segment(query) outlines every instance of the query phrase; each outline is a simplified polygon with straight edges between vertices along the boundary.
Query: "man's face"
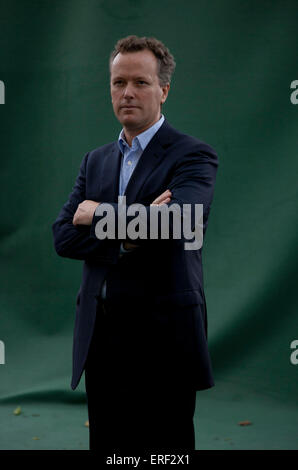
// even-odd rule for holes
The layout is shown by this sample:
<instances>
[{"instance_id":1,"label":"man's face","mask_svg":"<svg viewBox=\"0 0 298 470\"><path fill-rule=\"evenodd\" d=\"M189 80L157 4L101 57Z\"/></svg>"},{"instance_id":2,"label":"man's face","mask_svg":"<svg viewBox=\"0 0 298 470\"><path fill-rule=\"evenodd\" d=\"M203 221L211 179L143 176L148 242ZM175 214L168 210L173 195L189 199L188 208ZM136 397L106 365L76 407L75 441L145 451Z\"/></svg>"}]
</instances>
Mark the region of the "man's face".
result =
<instances>
[{"instance_id":1,"label":"man's face","mask_svg":"<svg viewBox=\"0 0 298 470\"><path fill-rule=\"evenodd\" d=\"M161 87L157 73L158 69L157 59L149 49L135 52L122 54L118 53L111 65L111 79L110 83L112 102L115 115L125 129L131 132L141 133L160 119L160 105L165 102L169 89L169 85Z\"/></svg>"}]
</instances>

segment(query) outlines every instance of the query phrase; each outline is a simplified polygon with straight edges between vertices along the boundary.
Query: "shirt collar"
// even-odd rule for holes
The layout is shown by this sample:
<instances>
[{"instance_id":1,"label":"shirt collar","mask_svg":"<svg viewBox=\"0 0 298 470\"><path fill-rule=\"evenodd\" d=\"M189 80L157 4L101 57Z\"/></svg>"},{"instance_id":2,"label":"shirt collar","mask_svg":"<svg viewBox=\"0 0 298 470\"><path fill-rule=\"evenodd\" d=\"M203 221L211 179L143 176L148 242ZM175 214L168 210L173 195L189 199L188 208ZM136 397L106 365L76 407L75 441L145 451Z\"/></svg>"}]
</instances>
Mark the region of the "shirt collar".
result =
<instances>
[{"instance_id":1,"label":"shirt collar","mask_svg":"<svg viewBox=\"0 0 298 470\"><path fill-rule=\"evenodd\" d=\"M133 139L131 148L126 142L123 128L121 131L118 138L118 143L121 153L124 154L125 147L129 149L134 149L134 150L138 147L140 147L143 152L144 150L152 138L161 126L165 120L164 115L161 115L160 119L154 124L149 128L140 134L139 134Z\"/></svg>"}]
</instances>

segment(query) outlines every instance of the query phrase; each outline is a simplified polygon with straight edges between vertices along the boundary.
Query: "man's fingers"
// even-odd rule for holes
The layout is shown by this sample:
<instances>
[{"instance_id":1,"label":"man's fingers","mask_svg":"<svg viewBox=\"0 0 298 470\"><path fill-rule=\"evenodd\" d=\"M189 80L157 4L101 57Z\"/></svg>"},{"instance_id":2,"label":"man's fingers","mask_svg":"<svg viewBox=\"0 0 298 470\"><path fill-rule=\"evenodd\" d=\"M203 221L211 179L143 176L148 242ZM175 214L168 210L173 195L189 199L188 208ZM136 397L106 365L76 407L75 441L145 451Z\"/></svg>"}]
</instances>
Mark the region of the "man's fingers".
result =
<instances>
[{"instance_id":1,"label":"man's fingers","mask_svg":"<svg viewBox=\"0 0 298 470\"><path fill-rule=\"evenodd\" d=\"M78 211L78 209L77 209L73 217L73 222L72 220L73 225L77 225Z\"/></svg>"},{"instance_id":2,"label":"man's fingers","mask_svg":"<svg viewBox=\"0 0 298 470\"><path fill-rule=\"evenodd\" d=\"M159 203L152 203L151 206L160 206L164 204L166 204L171 201L171 200L170 196L169 198L167 198L161 202Z\"/></svg>"},{"instance_id":3,"label":"man's fingers","mask_svg":"<svg viewBox=\"0 0 298 470\"><path fill-rule=\"evenodd\" d=\"M172 195L171 191L169 190L167 190L164 192L154 200L151 204L152 205L160 205L158 204L169 202Z\"/></svg>"}]
</instances>

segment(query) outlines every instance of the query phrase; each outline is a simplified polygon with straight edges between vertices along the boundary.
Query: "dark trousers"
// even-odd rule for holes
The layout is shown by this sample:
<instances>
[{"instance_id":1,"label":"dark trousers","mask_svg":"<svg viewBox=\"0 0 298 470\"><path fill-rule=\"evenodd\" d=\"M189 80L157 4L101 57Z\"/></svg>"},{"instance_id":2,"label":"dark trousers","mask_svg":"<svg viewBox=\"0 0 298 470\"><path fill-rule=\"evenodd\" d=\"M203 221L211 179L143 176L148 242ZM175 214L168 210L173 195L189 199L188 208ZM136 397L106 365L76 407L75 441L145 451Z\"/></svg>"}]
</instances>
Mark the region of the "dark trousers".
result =
<instances>
[{"instance_id":1,"label":"dark trousers","mask_svg":"<svg viewBox=\"0 0 298 470\"><path fill-rule=\"evenodd\" d=\"M129 376L130 364L127 364L127 374L123 363L114 360L122 352L117 349L117 339L108 326L107 315L100 306L97 313L97 318L85 368L85 379L89 420L90 450L100 451L104 454L109 451L134 450L146 451L151 450L179 450L190 451L195 449L195 437L193 420L196 400L196 390L184 387L183 384L170 385L155 378L154 373L145 381L138 381L138 373Z\"/></svg>"}]
</instances>

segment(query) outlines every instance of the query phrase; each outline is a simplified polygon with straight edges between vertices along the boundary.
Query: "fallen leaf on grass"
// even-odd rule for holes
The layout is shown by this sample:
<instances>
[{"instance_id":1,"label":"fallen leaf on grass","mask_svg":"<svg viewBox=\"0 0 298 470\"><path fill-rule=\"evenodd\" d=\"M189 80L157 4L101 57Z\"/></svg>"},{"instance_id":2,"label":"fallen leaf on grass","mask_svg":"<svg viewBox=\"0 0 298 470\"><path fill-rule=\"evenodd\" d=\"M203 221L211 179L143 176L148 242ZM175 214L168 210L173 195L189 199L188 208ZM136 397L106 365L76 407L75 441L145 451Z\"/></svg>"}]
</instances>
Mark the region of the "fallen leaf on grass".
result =
<instances>
[{"instance_id":1,"label":"fallen leaf on grass","mask_svg":"<svg viewBox=\"0 0 298 470\"><path fill-rule=\"evenodd\" d=\"M247 426L252 424L252 422L247 420L243 421L240 421L238 424L238 425L243 426Z\"/></svg>"},{"instance_id":2,"label":"fallen leaf on grass","mask_svg":"<svg viewBox=\"0 0 298 470\"><path fill-rule=\"evenodd\" d=\"M33 440L40 440L40 438L38 437L32 437Z\"/></svg>"},{"instance_id":3,"label":"fallen leaf on grass","mask_svg":"<svg viewBox=\"0 0 298 470\"><path fill-rule=\"evenodd\" d=\"M89 421L87 420L84 425L87 427L89 427Z\"/></svg>"},{"instance_id":4,"label":"fallen leaf on grass","mask_svg":"<svg viewBox=\"0 0 298 470\"><path fill-rule=\"evenodd\" d=\"M20 406L16 408L13 412L14 415L20 415L22 411Z\"/></svg>"}]
</instances>

